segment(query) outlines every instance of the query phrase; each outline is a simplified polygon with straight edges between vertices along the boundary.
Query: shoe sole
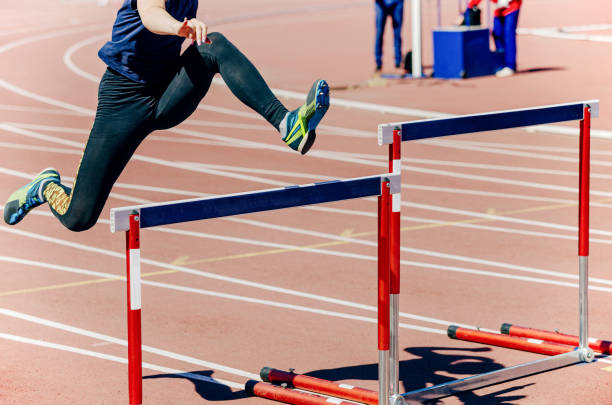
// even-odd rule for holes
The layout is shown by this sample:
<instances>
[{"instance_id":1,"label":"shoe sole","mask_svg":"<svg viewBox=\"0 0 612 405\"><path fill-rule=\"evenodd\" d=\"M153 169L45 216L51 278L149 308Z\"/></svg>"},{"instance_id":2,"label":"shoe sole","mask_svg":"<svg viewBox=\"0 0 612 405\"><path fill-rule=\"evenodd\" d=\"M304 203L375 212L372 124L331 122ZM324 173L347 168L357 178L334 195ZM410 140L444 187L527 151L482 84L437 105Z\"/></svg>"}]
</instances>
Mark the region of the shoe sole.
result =
<instances>
[{"instance_id":1,"label":"shoe sole","mask_svg":"<svg viewBox=\"0 0 612 405\"><path fill-rule=\"evenodd\" d=\"M308 122L308 130L299 148L298 149L302 155L306 154L312 147L316 139L316 128L329 108L329 86L325 80L320 80L313 86L313 90L315 93L315 110Z\"/></svg>"}]
</instances>

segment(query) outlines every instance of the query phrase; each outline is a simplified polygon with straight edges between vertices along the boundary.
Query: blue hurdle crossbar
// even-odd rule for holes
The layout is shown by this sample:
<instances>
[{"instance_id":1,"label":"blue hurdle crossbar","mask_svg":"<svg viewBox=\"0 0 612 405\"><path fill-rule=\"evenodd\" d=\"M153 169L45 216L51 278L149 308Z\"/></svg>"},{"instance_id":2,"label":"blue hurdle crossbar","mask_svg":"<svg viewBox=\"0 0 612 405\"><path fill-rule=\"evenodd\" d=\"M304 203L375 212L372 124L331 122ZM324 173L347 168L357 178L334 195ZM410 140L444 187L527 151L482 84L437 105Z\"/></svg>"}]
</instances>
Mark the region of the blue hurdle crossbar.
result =
<instances>
[{"instance_id":1,"label":"blue hurdle crossbar","mask_svg":"<svg viewBox=\"0 0 612 405\"><path fill-rule=\"evenodd\" d=\"M380 145L393 143L393 129L400 127L403 141L415 140L485 131L498 130L567 121L580 120L584 119L584 107L591 107L591 117L599 117L599 100L594 100L554 105L467 115L447 118L420 120L406 122L382 124L378 126L378 141Z\"/></svg>"},{"instance_id":2,"label":"blue hurdle crossbar","mask_svg":"<svg viewBox=\"0 0 612 405\"><path fill-rule=\"evenodd\" d=\"M385 174L345 180L337 180L305 185L290 186L282 188L210 197L111 209L110 219L112 232L125 231L129 230L129 215L135 212L140 214L140 228L145 228L184 222L207 219L308 205L381 195L383 182L389 181L391 194L399 193L401 185L399 175Z\"/></svg>"}]
</instances>

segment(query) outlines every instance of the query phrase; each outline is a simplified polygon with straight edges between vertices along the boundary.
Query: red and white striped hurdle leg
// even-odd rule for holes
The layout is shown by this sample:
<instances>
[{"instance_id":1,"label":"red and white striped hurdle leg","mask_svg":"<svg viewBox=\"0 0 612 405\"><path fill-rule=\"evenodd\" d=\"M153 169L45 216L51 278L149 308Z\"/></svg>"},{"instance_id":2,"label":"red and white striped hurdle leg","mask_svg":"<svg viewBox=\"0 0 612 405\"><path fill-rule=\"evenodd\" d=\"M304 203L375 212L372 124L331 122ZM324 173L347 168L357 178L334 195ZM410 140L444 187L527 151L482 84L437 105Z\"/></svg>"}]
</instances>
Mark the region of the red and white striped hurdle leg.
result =
<instances>
[{"instance_id":1,"label":"red and white striped hurdle leg","mask_svg":"<svg viewBox=\"0 0 612 405\"><path fill-rule=\"evenodd\" d=\"M138 405L142 404L142 359L141 336L141 282L140 267L139 214L133 214L129 216L130 228L126 233L127 288L128 352L129 386L129 401L130 405Z\"/></svg>"},{"instance_id":2,"label":"red and white striped hurdle leg","mask_svg":"<svg viewBox=\"0 0 612 405\"><path fill-rule=\"evenodd\" d=\"M400 281L400 245L401 223L401 193L396 193L391 196L391 210L389 222L389 257L390 279L390 334L389 339L390 367L390 393L391 397L397 396L399 392L399 307ZM401 180L401 132L400 128L395 128L393 132L393 143L389 145L389 171L393 174L399 175Z\"/></svg>"}]
</instances>

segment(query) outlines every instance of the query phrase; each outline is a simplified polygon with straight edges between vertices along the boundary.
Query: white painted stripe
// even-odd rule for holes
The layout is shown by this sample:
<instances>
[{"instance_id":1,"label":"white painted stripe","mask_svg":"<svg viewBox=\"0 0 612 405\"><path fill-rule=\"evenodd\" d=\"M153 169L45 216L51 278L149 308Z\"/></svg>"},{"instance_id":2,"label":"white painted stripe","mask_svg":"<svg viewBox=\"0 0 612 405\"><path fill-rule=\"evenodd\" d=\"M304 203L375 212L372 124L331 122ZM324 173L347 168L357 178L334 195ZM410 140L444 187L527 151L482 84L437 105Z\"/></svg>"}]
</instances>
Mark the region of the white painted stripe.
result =
<instances>
[{"instance_id":1,"label":"white painted stripe","mask_svg":"<svg viewBox=\"0 0 612 405\"><path fill-rule=\"evenodd\" d=\"M69 110L86 115L94 115L95 111L86 108L80 107L54 99L36 94L26 90L18 87L9 83L4 80L0 79L0 87L2 87L9 91L13 92L22 96L30 98L35 99L42 102Z\"/></svg>"},{"instance_id":2,"label":"white painted stripe","mask_svg":"<svg viewBox=\"0 0 612 405\"><path fill-rule=\"evenodd\" d=\"M568 278L577 278L577 276L537 269L529 268L522 266L516 266L490 261L479 261L475 259L467 258L459 256L448 255L436 252L421 251L417 254L423 254L438 257L451 258L455 260L469 261L511 269ZM337 240L343 240L354 243L358 243L375 246L375 242L364 241L316 232L301 230L296 230L295 228L272 225L257 221L248 220L237 218L227 218L227 220L249 224L256 226L291 232L294 232ZM170 232L178 234L222 240L239 243L247 243L251 244L275 247L288 247L275 244L268 244L264 242L238 238L230 238L196 232L169 230L171 228L154 228L155 231ZM497 227L458 223L453 225L454 226L496 231L501 232L558 238L570 240L576 240L576 236L566 236L547 233L528 231L515 230ZM376 217L376 213L366 212L360 212L353 210L345 210L322 207L306 207L312 209L336 213L353 214L359 213L364 216ZM407 217L402 217L402 220L433 223L446 223L445 221L441 221ZM600 282L606 284L610 284L610 280L591 278L591 281ZM610 244L611 242L607 240L592 239L592 242ZM415 253L417 250L404 247L400 249L405 252ZM24 178L30 178L31 175L21 174ZM41 211L34 211L34 214L39 214ZM15 172L15 175L20 175L21 172ZM98 222L109 223L102 220ZM366 258L370 261L374 258ZM45 215L51 216L50 212Z\"/></svg>"},{"instance_id":3,"label":"white painted stripe","mask_svg":"<svg viewBox=\"0 0 612 405\"><path fill-rule=\"evenodd\" d=\"M496 148L516 149L520 150L539 151L553 153L567 153L577 157L578 151L578 147L543 146L530 144L520 144L492 142L461 140L456 142L468 145L480 146ZM604 144L599 147L591 147L591 155L597 155L612 156L612 151L608 150L603 150ZM572 131L567 134L578 135L579 133L579 129L572 127L562 127ZM539 128L537 127L528 127L532 130Z\"/></svg>"},{"instance_id":4,"label":"white painted stripe","mask_svg":"<svg viewBox=\"0 0 612 405\"><path fill-rule=\"evenodd\" d=\"M80 156L83 152L77 149L60 148L36 146L37 145L29 145L16 143L4 142L0 142L0 147L10 149L16 149L34 151L48 153L58 153L76 155Z\"/></svg>"},{"instance_id":5,"label":"white painted stripe","mask_svg":"<svg viewBox=\"0 0 612 405\"><path fill-rule=\"evenodd\" d=\"M326 400L326 402L334 404L339 404L343 402L341 399L332 397L328 397Z\"/></svg>"},{"instance_id":6,"label":"white painted stripe","mask_svg":"<svg viewBox=\"0 0 612 405\"><path fill-rule=\"evenodd\" d=\"M564 126L544 125L538 125L540 126L529 127L525 129L529 132L540 132L544 133L557 134L577 136L579 135L579 129ZM608 139L612 139L612 131L607 130L597 129L591 128L591 138ZM591 153L596 154L598 152L592 149Z\"/></svg>"},{"instance_id":7,"label":"white painted stripe","mask_svg":"<svg viewBox=\"0 0 612 405\"><path fill-rule=\"evenodd\" d=\"M481 147L465 144L461 142L446 140L425 140L420 142L430 145L432 145L459 149L491 153L530 158L536 158L546 160L559 161L573 163L578 163L580 158L574 157L566 157L562 156L538 153L517 151L500 148ZM605 160L601 160L591 159L590 162L593 166L597 165L607 167L612 167L612 162Z\"/></svg>"},{"instance_id":8,"label":"white painted stripe","mask_svg":"<svg viewBox=\"0 0 612 405\"><path fill-rule=\"evenodd\" d=\"M353 108L383 113L391 113L423 118L440 118L456 116L456 115L416 109L411 109L391 106L387 106L334 98L334 105L343 106L349 108ZM8 47L11 48L23 45L27 43L51 38L57 36L65 35L74 33L74 30L67 30L39 36L35 36L9 44ZM305 100L306 94L279 89L273 89L280 97L291 98L301 100ZM39 95L34 95L36 99L44 102L51 100ZM22 95L32 96L34 94L18 88ZM213 83L225 85L222 79L214 78ZM98 29L95 25L84 29ZM0 48L0 53L7 49L6 47ZM73 47L73 52L77 50L77 47ZM203 109L209 106L202 106ZM244 113L249 115L254 113ZM4 83L9 84L3 81L0 85ZM53 100L56 103L61 102Z\"/></svg>"},{"instance_id":9,"label":"white painted stripe","mask_svg":"<svg viewBox=\"0 0 612 405\"><path fill-rule=\"evenodd\" d=\"M528 338L527 340L528 342L536 344L541 344L545 342L542 340L532 338Z\"/></svg>"},{"instance_id":10,"label":"white painted stripe","mask_svg":"<svg viewBox=\"0 0 612 405\"><path fill-rule=\"evenodd\" d=\"M66 324L53 321L4 308L0 308L0 314L29 322L88 337L109 343L127 347L128 343L127 340L117 338L107 335L91 331ZM258 374L250 373L245 371L215 363L198 359L145 345L142 345L142 350L146 352L196 365L253 379L259 379Z\"/></svg>"},{"instance_id":11,"label":"white painted stripe","mask_svg":"<svg viewBox=\"0 0 612 405\"><path fill-rule=\"evenodd\" d=\"M612 35L597 35L576 33L562 32L557 29L543 28L537 28L533 29L527 28L517 28L517 34L522 35L530 35L534 36L558 39L581 41L595 42L612 43Z\"/></svg>"},{"instance_id":12,"label":"white painted stripe","mask_svg":"<svg viewBox=\"0 0 612 405\"><path fill-rule=\"evenodd\" d=\"M451 188L447 187L428 186L412 184L402 184L402 188L436 192L460 194L474 195L499 198L508 199L506 200L516 199L532 201L536 201L549 202L563 204L577 204L577 200L563 199L557 198L541 197L511 193L502 193L468 189ZM590 207L597 207L612 208L612 204L594 202L590 202Z\"/></svg>"},{"instance_id":13,"label":"white painted stripe","mask_svg":"<svg viewBox=\"0 0 612 405\"><path fill-rule=\"evenodd\" d=\"M25 38L15 41L10 42L4 45L0 46L0 53L3 53L9 50L26 45L32 43L55 38L62 36L69 35L73 35L89 31L92 31L109 28L105 25L99 25L88 25L83 27L64 29L58 31L50 32Z\"/></svg>"},{"instance_id":14,"label":"white painted stripe","mask_svg":"<svg viewBox=\"0 0 612 405\"><path fill-rule=\"evenodd\" d=\"M67 67L76 74L90 81L97 83L99 82L101 77L94 75L83 70L77 67L72 61L72 55L78 50L83 47L94 43L101 42L104 40L108 40L108 33L104 33L106 34L99 35L82 40L73 45L66 50L63 56L63 60Z\"/></svg>"},{"instance_id":15,"label":"white painted stripe","mask_svg":"<svg viewBox=\"0 0 612 405\"><path fill-rule=\"evenodd\" d=\"M466 179L477 181L497 183L498 184L507 184L524 187L566 192L574 194L578 194L578 189L574 187L568 187L552 185L548 184L509 179L497 177L478 175L464 174L451 171L432 169L411 166L404 169L410 171L420 173ZM612 193L595 190L590 190L591 196L612 197Z\"/></svg>"},{"instance_id":16,"label":"white painted stripe","mask_svg":"<svg viewBox=\"0 0 612 405\"><path fill-rule=\"evenodd\" d=\"M482 181L517 185L526 187L530 187L577 193L577 188L555 186L546 184L513 180L488 176L470 175L447 171L413 167L408 167L407 170L437 175L447 176ZM7 124L0 124L0 128L32 137L46 140L71 146L83 146L76 142L56 138L17 128ZM338 156L328 152L319 152L316 151L310 154L322 158L380 167L385 165L361 159L354 159ZM211 169L194 168L186 166L179 166L184 169L231 177L237 176L221 171L215 171ZM176 163L134 155L134 158L171 167L178 167ZM266 184L283 185L287 185L287 183L277 182L253 176L249 176L251 180L261 182ZM198 137L202 136L219 140L223 137L212 135L207 135L190 131L180 131L186 134L190 134ZM612 196L612 193L591 190L591 195L608 197ZM258 147L268 147L265 145L256 143ZM282 151L289 152L288 148L281 148Z\"/></svg>"},{"instance_id":17,"label":"white painted stripe","mask_svg":"<svg viewBox=\"0 0 612 405\"><path fill-rule=\"evenodd\" d=\"M284 177L299 178L313 179L328 180L341 180L342 178L335 177L318 174L304 173L300 172L300 173L282 170L270 170L251 167L244 167L228 165L222 165L194 162L177 162L181 165L184 165L192 167L200 167L234 172L247 173L254 173Z\"/></svg>"},{"instance_id":18,"label":"white painted stripe","mask_svg":"<svg viewBox=\"0 0 612 405\"><path fill-rule=\"evenodd\" d=\"M392 163L393 170L392 172L396 174L401 174L401 166L402 160L400 159L394 159Z\"/></svg>"},{"instance_id":19,"label":"white painted stripe","mask_svg":"<svg viewBox=\"0 0 612 405\"><path fill-rule=\"evenodd\" d=\"M128 364L128 359L120 357L60 344L53 343L41 340L28 338L5 333L0 333L0 338L7 340L33 345L83 355L100 359L112 361L123 364ZM199 380L219 384L238 389L244 389L244 384L237 383L221 379L214 379L210 377L186 372L174 369L143 362L142 365L143 369L147 369L159 372L178 375L191 379Z\"/></svg>"},{"instance_id":20,"label":"white painted stripe","mask_svg":"<svg viewBox=\"0 0 612 405\"><path fill-rule=\"evenodd\" d=\"M79 116L83 116L83 114L72 111L67 111L63 109L57 109L43 108L24 106L9 105L5 104L0 104L0 110L11 111L15 111L32 113L41 114L60 115Z\"/></svg>"},{"instance_id":21,"label":"white painted stripe","mask_svg":"<svg viewBox=\"0 0 612 405\"><path fill-rule=\"evenodd\" d=\"M437 269L437 270L455 272L467 274L486 276L522 281L566 287L574 288L578 288L578 284L574 283L564 282L532 277L521 276L501 273L492 272L475 269L461 268L453 266L432 264L419 262L405 261L401 261L402 266L403 265L420 268ZM612 288L595 286L589 286L589 289L593 289L595 291L612 292Z\"/></svg>"},{"instance_id":22,"label":"white painted stripe","mask_svg":"<svg viewBox=\"0 0 612 405\"><path fill-rule=\"evenodd\" d=\"M593 31L612 30L612 24L591 24L589 25L567 26L559 28L559 31L564 32L584 32Z\"/></svg>"},{"instance_id":23,"label":"white painted stripe","mask_svg":"<svg viewBox=\"0 0 612 405\"><path fill-rule=\"evenodd\" d=\"M450 208L439 206L409 202L402 202L402 206L405 206L432 211L441 212L491 220L494 221L517 223L522 224L569 231L574 232L578 232L578 227L552 223L548 222L531 220L526 220L518 218L481 213L470 211ZM612 236L612 232L608 231L593 229L592 228L588 231L593 234L608 236Z\"/></svg>"},{"instance_id":24,"label":"white painted stripe","mask_svg":"<svg viewBox=\"0 0 612 405\"><path fill-rule=\"evenodd\" d=\"M129 252L130 280L130 302L131 310L141 310L141 281L140 258L140 249L130 249Z\"/></svg>"},{"instance_id":25,"label":"white painted stripe","mask_svg":"<svg viewBox=\"0 0 612 405\"><path fill-rule=\"evenodd\" d=\"M401 193L397 193L392 195L392 212L400 212L401 210Z\"/></svg>"},{"instance_id":26,"label":"white painted stripe","mask_svg":"<svg viewBox=\"0 0 612 405\"><path fill-rule=\"evenodd\" d=\"M349 389L354 389L355 387L355 386L343 383L342 383L338 385L340 388Z\"/></svg>"}]
</instances>

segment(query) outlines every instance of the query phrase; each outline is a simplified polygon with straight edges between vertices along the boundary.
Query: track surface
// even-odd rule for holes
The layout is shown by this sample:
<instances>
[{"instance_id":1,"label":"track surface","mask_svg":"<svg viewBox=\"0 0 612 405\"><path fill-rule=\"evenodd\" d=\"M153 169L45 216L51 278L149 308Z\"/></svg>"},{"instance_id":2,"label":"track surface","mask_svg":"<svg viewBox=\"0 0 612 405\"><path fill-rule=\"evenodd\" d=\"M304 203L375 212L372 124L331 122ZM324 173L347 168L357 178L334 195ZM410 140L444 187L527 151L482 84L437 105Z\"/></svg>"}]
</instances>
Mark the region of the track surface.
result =
<instances>
[{"instance_id":1,"label":"track surface","mask_svg":"<svg viewBox=\"0 0 612 405\"><path fill-rule=\"evenodd\" d=\"M301 158L283 145L274 130L238 102L221 83L214 85L196 113L178 128L150 135L122 175L97 226L84 234L65 231L45 208L37 209L15 228L0 224L0 354L0 404L127 404L126 329L125 325L124 236L108 232L109 207L227 193L382 173L386 166L386 150L376 145L376 124L434 116L438 113L471 113L600 98L601 117L593 121L592 171L590 335L611 339L609 303L611 298L612 140L612 88L609 75L611 30L599 27L590 39L558 38L530 34L519 36L519 74L506 80L489 77L460 81L434 80L390 82L384 87L357 86L332 92L332 104L311 154ZM143 343L151 349L145 352L144 402L150 404L193 404L211 401L238 404L265 404L264 400L245 397L240 385L266 365L376 389L376 318L376 293L375 202L365 200L325 205L322 209L293 209L142 231L143 281ZM401 328L400 333L402 390L410 390L540 358L532 354L449 340L444 331L450 322L494 329L507 322L577 334L577 122L532 130L499 131L404 144ZM95 53L108 36L119 3L100 8L89 2L32 1L0 6L0 188L6 196L45 166L54 166L71 182L95 111L97 79L105 68ZM371 72L372 8L369 0L310 1L264 0L216 1L201 1L200 17L244 49L273 88L305 93L314 78L323 77L338 88L366 82ZM592 364L571 367L440 400L445 404L603 404L612 403L612 361L603 359ZM525 2L520 21L522 29L604 24L612 6L604 0L585 2L578 11L572 1L560 0L551 14L551 1ZM406 108L404 115L341 106L339 99ZM300 105L300 98L281 98L291 109ZM207 382L208 377L230 384L233 388ZM363 240L366 244L340 240L340 236Z\"/></svg>"}]
</instances>

